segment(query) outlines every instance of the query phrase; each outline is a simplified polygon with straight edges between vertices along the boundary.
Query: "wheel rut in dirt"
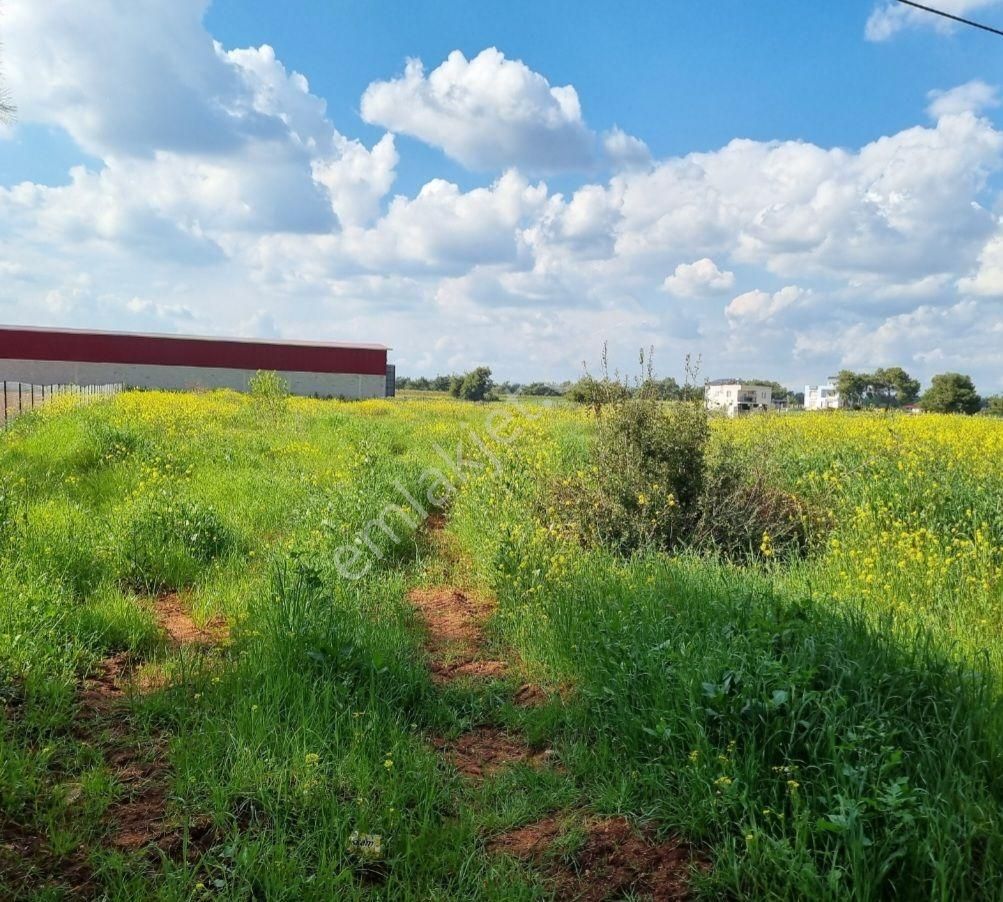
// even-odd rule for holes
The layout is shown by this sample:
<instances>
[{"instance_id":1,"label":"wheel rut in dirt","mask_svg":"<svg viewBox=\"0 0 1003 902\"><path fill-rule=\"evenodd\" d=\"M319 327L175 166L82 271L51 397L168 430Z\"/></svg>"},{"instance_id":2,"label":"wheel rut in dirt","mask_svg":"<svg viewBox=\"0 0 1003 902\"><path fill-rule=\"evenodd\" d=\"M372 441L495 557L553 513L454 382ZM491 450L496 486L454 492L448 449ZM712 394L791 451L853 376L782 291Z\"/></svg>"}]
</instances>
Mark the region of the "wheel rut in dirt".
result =
<instances>
[{"instance_id":1,"label":"wheel rut in dirt","mask_svg":"<svg viewBox=\"0 0 1003 902\"><path fill-rule=\"evenodd\" d=\"M163 688L169 681L142 673L140 660L126 651L103 658L83 681L79 691L74 730L81 740L101 751L120 793L104 813L104 846L125 853L146 853L152 862L162 856L180 860L186 847L190 853L199 851L210 839L208 823L194 822L185 827L170 816L170 767L168 763L169 734L161 730L141 734L136 730L129 704L131 698ZM228 633L224 620L217 619L199 628L176 593L155 597L148 602L169 648L175 651L189 647L211 649L225 639ZM74 895L87 899L89 889L97 890L96 885L87 886L78 879L79 866L62 878L74 878Z\"/></svg>"},{"instance_id":2,"label":"wheel rut in dirt","mask_svg":"<svg viewBox=\"0 0 1003 902\"><path fill-rule=\"evenodd\" d=\"M485 624L497 608L494 600L461 587L447 586L417 587L409 593L409 600L422 618L426 635L425 645L433 681L440 686L462 678L486 680L507 678L511 672L509 662L485 654ZM435 737L433 744L462 776L477 779L492 776L507 767L522 763L540 766L549 763L554 753L550 750L533 750L520 737L493 727L479 727L450 740ZM541 688L526 683L515 693L515 704L528 706L542 703L546 697ZM434 515L425 523L433 544L444 548L441 534L447 524L444 515Z\"/></svg>"},{"instance_id":3,"label":"wheel rut in dirt","mask_svg":"<svg viewBox=\"0 0 1003 902\"><path fill-rule=\"evenodd\" d=\"M596 902L633 897L665 902L690 899L693 869L706 869L706 863L696 857L690 847L677 838L658 840L647 831L636 829L623 817L604 818L587 816L582 819L564 818L554 815L498 836L488 843L488 852L508 855L534 866L544 874L557 899ZM570 853L567 837L574 844Z\"/></svg>"},{"instance_id":4,"label":"wheel rut in dirt","mask_svg":"<svg viewBox=\"0 0 1003 902\"><path fill-rule=\"evenodd\" d=\"M183 605L181 598L177 593L166 593L156 597L153 601L153 612L160 628L173 647L194 646L215 646L228 637L228 631L225 621L219 617L213 619L203 627L198 626Z\"/></svg>"},{"instance_id":5,"label":"wheel rut in dirt","mask_svg":"<svg viewBox=\"0 0 1003 902\"><path fill-rule=\"evenodd\" d=\"M557 899L596 902L633 897L669 902L691 898L692 872L708 867L687 844L675 837L656 839L650 830L637 829L623 816L604 818L576 811L547 817L491 839L487 844L488 854L513 856L540 874ZM429 666L435 683L441 686L461 677L504 678L511 673L508 662L484 655L485 624L495 611L495 601L454 586L443 585L413 589L408 597L424 622ZM523 738L493 726L480 726L451 739L435 738L433 744L444 760L465 779L479 784L517 766L562 769L554 749L532 749ZM527 683L516 692L514 702L522 707L546 703L547 695L538 685ZM446 525L445 516L435 515L425 524L434 545L447 547L440 534Z\"/></svg>"}]
</instances>

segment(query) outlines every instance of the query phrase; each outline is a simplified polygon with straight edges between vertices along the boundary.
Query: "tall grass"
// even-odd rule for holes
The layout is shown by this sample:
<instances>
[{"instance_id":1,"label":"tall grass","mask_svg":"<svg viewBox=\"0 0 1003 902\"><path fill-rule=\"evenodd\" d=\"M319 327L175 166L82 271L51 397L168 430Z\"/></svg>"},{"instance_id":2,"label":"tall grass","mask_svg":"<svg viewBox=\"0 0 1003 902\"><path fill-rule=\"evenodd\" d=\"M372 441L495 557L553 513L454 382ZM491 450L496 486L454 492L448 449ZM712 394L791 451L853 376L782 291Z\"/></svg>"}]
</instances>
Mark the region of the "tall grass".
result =
<instances>
[{"instance_id":1,"label":"tall grass","mask_svg":"<svg viewBox=\"0 0 1003 902\"><path fill-rule=\"evenodd\" d=\"M483 408L445 401L336 403L289 399L272 409L228 392L195 395L131 392L92 405L61 404L17 421L0 442L0 826L38 839L46 854L18 863L0 856L0 896L60 897L60 870L83 849L101 895L114 899L544 898L541 876L484 850L491 834L565 809L627 814L694 843L713 866L697 887L709 897L854 899L1003 898L1003 724L1000 708L1002 480L993 463L1003 449L1003 426L958 418L794 417L713 423L711 445L750 454L774 487L829 515L826 533L803 561L761 557L737 567L708 554L618 556L573 542L550 509L553 485L584 478L592 426L574 408L524 406L495 433ZM440 690L427 675L419 626L405 595L425 572L448 576L452 562L434 561L416 518L402 516L402 490L420 497L431 469L461 441L476 463L466 469L449 515L472 578L493 587L501 604L489 636L528 678L555 691L544 707L517 710L506 682ZM104 657L122 651L170 675L164 687L131 698L115 727L147 750L166 737L171 774L169 816L182 826L189 856L124 855L109 848L105 812L122 791L96 732L81 731L80 682ZM557 750L563 768L547 774L517 768L478 787L465 784L436 756L429 740L480 724L504 725ZM149 610L153 594L176 590L199 622L223 615L232 626L228 641L215 650L168 649ZM350 849L352 832L380 834L386 855L368 863ZM348 579L337 564L344 547L363 547L369 566L361 579ZM370 526L386 510L391 531Z\"/></svg>"}]
</instances>

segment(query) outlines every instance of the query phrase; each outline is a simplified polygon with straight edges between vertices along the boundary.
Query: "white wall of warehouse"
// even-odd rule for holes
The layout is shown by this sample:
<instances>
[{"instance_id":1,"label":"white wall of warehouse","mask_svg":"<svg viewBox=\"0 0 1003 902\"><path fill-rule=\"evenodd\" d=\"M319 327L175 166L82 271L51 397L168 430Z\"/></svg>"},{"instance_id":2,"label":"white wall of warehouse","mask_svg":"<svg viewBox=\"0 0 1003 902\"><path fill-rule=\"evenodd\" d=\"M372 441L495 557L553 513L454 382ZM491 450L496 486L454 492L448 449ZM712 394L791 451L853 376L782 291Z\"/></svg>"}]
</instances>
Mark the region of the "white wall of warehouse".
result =
<instances>
[{"instance_id":1,"label":"white wall of warehouse","mask_svg":"<svg viewBox=\"0 0 1003 902\"><path fill-rule=\"evenodd\" d=\"M227 388L245 392L256 371L252 370L208 367L192 367L4 359L0 361L0 380L45 385L67 384L94 385L122 384L129 387L166 389ZM386 396L386 375L338 374L284 371L279 373L289 384L291 394L304 396L339 397L350 399L380 398Z\"/></svg>"}]
</instances>

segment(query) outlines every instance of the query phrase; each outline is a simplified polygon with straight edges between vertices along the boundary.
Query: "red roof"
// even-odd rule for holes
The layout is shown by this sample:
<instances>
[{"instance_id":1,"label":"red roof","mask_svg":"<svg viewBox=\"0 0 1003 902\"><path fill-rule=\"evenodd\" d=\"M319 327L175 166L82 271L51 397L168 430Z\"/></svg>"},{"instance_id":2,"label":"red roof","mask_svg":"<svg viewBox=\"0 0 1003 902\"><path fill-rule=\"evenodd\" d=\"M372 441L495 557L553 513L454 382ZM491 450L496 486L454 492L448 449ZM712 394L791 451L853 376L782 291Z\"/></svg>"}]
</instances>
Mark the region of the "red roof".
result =
<instances>
[{"instance_id":1,"label":"red roof","mask_svg":"<svg viewBox=\"0 0 1003 902\"><path fill-rule=\"evenodd\" d=\"M355 344L127 333L0 326L0 359L20 359L33 360L269 370L370 375L385 375L388 347L376 344Z\"/></svg>"}]
</instances>

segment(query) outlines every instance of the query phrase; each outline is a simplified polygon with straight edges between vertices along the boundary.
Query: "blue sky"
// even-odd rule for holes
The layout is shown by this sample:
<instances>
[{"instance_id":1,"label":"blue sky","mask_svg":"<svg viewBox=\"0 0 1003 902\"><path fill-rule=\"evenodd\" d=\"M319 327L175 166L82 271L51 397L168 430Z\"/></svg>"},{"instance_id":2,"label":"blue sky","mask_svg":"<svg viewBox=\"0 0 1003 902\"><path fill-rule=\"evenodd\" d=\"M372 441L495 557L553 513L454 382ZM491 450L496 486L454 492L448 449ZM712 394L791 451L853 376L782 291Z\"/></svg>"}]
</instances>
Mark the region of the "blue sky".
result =
<instances>
[{"instance_id":1,"label":"blue sky","mask_svg":"<svg viewBox=\"0 0 1003 902\"><path fill-rule=\"evenodd\" d=\"M427 3L206 0L95 0L84 15L68 0L7 0L0 24L3 66L20 118L0 140L0 320L114 328L387 340L405 373L428 373L488 362L500 376L569 378L609 340L615 360L627 366L639 343L655 345L660 369L676 373L686 352L703 355L706 376L756 373L800 385L842 366L902 365L924 378L945 369L967 368L987 390L1003 389L1003 243L997 224L1002 153L997 86L1003 83L1003 38L957 27L885 0L795 4L779 0L649 3ZM941 0L943 8L1003 25L1000 0ZM404 76L409 57L424 63Z\"/></svg>"}]
</instances>

